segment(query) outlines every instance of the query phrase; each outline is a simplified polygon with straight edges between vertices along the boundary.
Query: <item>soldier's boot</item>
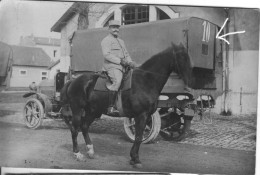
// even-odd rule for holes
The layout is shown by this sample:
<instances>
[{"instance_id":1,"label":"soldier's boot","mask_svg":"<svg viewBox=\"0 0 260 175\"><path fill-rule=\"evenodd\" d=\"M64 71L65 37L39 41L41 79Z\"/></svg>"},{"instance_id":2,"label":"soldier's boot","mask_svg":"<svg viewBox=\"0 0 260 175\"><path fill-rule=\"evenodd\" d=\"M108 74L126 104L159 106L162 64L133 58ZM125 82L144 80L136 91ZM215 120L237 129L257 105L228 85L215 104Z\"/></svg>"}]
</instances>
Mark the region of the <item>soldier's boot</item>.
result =
<instances>
[{"instance_id":1,"label":"soldier's boot","mask_svg":"<svg viewBox=\"0 0 260 175\"><path fill-rule=\"evenodd\" d=\"M107 113L107 115L114 116L116 117L119 116L119 112L115 107L115 103L117 96L117 91L109 91L109 105Z\"/></svg>"}]
</instances>

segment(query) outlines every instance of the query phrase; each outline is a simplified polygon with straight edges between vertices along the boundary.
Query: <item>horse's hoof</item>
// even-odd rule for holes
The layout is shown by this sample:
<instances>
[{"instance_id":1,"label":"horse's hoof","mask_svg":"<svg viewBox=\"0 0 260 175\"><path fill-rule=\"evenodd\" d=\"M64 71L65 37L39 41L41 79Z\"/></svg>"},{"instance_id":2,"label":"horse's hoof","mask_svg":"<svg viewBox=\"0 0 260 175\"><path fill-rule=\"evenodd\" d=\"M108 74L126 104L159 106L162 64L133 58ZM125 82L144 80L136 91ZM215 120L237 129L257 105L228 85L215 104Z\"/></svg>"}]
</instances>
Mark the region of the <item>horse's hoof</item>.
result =
<instances>
[{"instance_id":1,"label":"horse's hoof","mask_svg":"<svg viewBox=\"0 0 260 175\"><path fill-rule=\"evenodd\" d=\"M85 156L79 152L78 153L74 153L74 157L75 157L77 161L86 161L87 160Z\"/></svg>"},{"instance_id":2,"label":"horse's hoof","mask_svg":"<svg viewBox=\"0 0 260 175\"><path fill-rule=\"evenodd\" d=\"M134 168L141 169L143 167L141 163L138 163L133 165Z\"/></svg>"},{"instance_id":3,"label":"horse's hoof","mask_svg":"<svg viewBox=\"0 0 260 175\"><path fill-rule=\"evenodd\" d=\"M88 158L93 159L95 158L94 154L90 153L87 153L88 157Z\"/></svg>"}]
</instances>

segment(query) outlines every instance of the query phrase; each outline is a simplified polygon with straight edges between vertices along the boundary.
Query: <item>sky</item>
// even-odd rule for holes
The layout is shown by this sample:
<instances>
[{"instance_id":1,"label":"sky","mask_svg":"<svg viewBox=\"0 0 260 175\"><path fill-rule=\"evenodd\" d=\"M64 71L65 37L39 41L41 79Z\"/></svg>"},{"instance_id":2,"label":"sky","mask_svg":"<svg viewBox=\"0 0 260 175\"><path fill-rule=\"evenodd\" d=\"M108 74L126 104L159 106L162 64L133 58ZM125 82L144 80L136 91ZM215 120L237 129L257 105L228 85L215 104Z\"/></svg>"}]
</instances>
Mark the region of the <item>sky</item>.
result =
<instances>
[{"instance_id":1,"label":"sky","mask_svg":"<svg viewBox=\"0 0 260 175\"><path fill-rule=\"evenodd\" d=\"M72 2L60 1L38 1L16 0L2 0L0 3L0 40L8 44L19 44L20 36L27 36L33 34L34 36L45 37L60 38L60 33L50 32L51 28L55 23L64 13L72 4ZM204 0L203 4L200 3L203 1L193 0L192 1L176 0L172 1L168 0L161 0L160 3L167 4L186 5L191 4L197 5L228 6L232 5L226 0L224 2L220 0L216 1L211 1L206 5ZM158 0L100 0L96 0L96 2L115 2L119 3L128 2L132 2L157 4ZM248 0L246 4L244 3L242 4L236 3L236 6L246 6L250 7L254 6L259 8L259 2L257 3L251 0Z\"/></svg>"},{"instance_id":2,"label":"sky","mask_svg":"<svg viewBox=\"0 0 260 175\"><path fill-rule=\"evenodd\" d=\"M73 3L69 2L47 1L32 1L10 0L2 0L0 4L0 41L10 44L15 45L19 44L20 38L22 36L27 36L32 34L39 37L45 37L60 38L60 33L50 32L51 27L55 24L58 20L71 5Z\"/></svg>"}]
</instances>

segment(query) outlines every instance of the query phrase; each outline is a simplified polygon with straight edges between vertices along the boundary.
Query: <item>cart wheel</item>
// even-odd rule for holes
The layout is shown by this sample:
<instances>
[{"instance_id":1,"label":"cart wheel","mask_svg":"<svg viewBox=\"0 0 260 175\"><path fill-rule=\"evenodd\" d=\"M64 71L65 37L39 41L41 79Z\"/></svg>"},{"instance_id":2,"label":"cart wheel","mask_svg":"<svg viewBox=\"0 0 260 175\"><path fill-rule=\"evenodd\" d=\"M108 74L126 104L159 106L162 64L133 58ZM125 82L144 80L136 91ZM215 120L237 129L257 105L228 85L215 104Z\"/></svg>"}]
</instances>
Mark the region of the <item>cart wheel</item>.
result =
<instances>
[{"instance_id":1,"label":"cart wheel","mask_svg":"<svg viewBox=\"0 0 260 175\"><path fill-rule=\"evenodd\" d=\"M150 143L155 140L158 135L160 131L161 125L161 119L159 113L156 111L148 120L146 124L145 130L144 131L142 143ZM125 118L124 121L124 129L127 136L130 140L132 142L134 142L135 138L135 122L133 118Z\"/></svg>"},{"instance_id":2,"label":"cart wheel","mask_svg":"<svg viewBox=\"0 0 260 175\"><path fill-rule=\"evenodd\" d=\"M42 105L40 101L36 99L32 98L26 102L26 103L24 107L24 112L23 110L25 124L30 128L32 129L36 129L37 128L41 125L44 114L44 110Z\"/></svg>"}]
</instances>

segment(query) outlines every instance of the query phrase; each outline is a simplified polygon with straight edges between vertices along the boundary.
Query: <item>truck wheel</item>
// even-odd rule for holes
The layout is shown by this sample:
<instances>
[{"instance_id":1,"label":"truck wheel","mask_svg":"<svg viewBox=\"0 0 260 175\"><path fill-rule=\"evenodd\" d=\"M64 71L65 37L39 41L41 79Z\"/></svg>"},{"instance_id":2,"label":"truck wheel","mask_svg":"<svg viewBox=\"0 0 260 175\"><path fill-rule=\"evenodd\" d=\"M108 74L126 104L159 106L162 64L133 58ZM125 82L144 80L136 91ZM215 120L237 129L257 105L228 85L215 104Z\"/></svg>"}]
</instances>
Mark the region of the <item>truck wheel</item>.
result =
<instances>
[{"instance_id":1,"label":"truck wheel","mask_svg":"<svg viewBox=\"0 0 260 175\"><path fill-rule=\"evenodd\" d=\"M147 121L146 126L144 131L142 143L150 143L155 140L158 135L160 131L161 125L161 119L159 114L157 110ZM125 118L124 121L124 129L127 136L131 142L134 142L135 138L135 123L134 118Z\"/></svg>"},{"instance_id":2,"label":"truck wheel","mask_svg":"<svg viewBox=\"0 0 260 175\"><path fill-rule=\"evenodd\" d=\"M26 105L25 103L23 114L25 123L29 128L34 129L38 128L42 123L42 122L44 115L44 111L43 106L39 100L37 99L32 98L28 100L27 99Z\"/></svg>"},{"instance_id":3,"label":"truck wheel","mask_svg":"<svg viewBox=\"0 0 260 175\"><path fill-rule=\"evenodd\" d=\"M175 137L179 136L181 129L181 128L183 124L181 120L181 116L180 116L176 113L169 113L168 115L168 109L166 108L164 108L160 110L159 113L161 117L161 126L160 135L163 139L167 140L171 140Z\"/></svg>"}]
</instances>

